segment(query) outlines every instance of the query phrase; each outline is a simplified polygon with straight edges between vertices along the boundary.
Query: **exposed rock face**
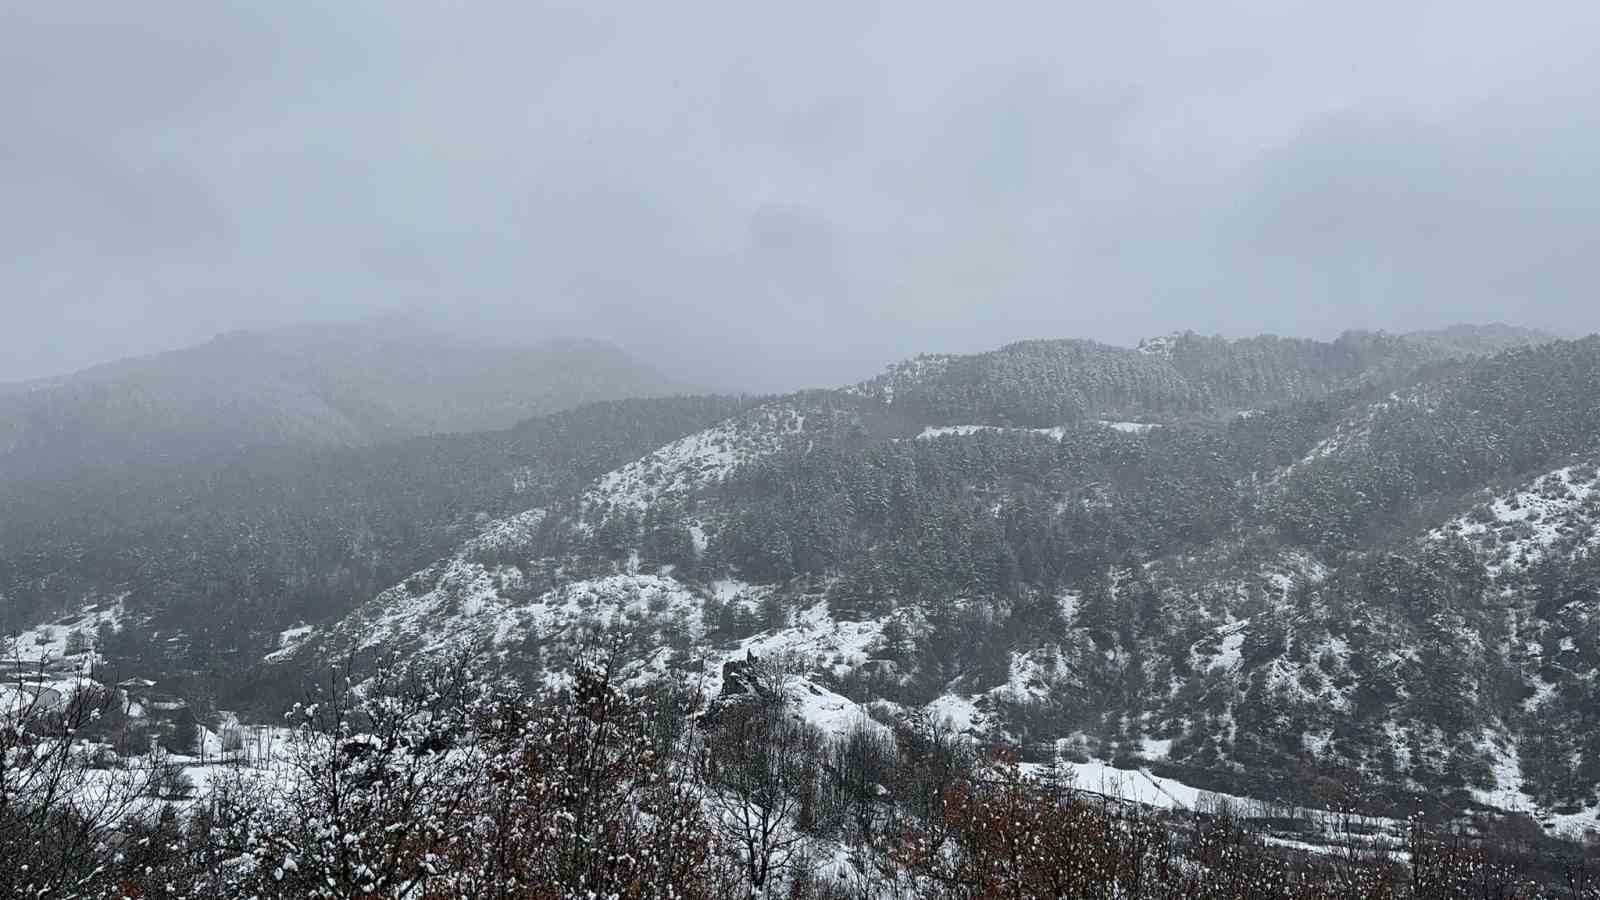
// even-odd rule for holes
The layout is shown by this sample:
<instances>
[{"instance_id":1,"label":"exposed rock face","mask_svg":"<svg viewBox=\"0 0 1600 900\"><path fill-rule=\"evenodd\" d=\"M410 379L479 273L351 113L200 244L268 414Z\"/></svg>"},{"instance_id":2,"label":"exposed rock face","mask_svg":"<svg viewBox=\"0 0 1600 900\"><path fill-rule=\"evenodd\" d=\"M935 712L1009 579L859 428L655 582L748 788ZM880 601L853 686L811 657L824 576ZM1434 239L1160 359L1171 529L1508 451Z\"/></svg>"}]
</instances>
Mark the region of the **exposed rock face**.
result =
<instances>
[{"instance_id":1,"label":"exposed rock face","mask_svg":"<svg viewBox=\"0 0 1600 900\"><path fill-rule=\"evenodd\" d=\"M748 653L744 660L730 660L723 665L721 698L728 698L741 695L759 696L766 693L756 676L756 668L761 660L753 653Z\"/></svg>"},{"instance_id":2,"label":"exposed rock face","mask_svg":"<svg viewBox=\"0 0 1600 900\"><path fill-rule=\"evenodd\" d=\"M717 697L710 702L701 717L701 725L709 731L717 728L724 712L728 709L769 702L775 699L775 694L770 685L763 682L758 668L762 661L756 654L747 652L745 659L731 659L724 663L722 670L722 685Z\"/></svg>"}]
</instances>

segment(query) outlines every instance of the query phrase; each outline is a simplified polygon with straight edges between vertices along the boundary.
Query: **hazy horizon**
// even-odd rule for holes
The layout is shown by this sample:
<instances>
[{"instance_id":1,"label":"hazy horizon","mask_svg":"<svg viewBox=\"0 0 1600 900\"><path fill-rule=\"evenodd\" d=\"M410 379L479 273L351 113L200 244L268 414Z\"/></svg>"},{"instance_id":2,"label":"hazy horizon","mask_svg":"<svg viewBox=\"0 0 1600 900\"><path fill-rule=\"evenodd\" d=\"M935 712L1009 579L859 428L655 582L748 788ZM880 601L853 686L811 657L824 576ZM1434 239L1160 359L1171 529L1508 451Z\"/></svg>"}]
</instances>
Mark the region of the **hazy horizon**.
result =
<instances>
[{"instance_id":1,"label":"hazy horizon","mask_svg":"<svg viewBox=\"0 0 1600 900\"><path fill-rule=\"evenodd\" d=\"M305 329L358 329L391 323L428 329L450 339L535 347L541 344L596 342L614 347L657 368L665 378L681 383L685 388L723 393L757 393L836 388L871 379L895 363L923 354L956 354L986 352L1020 340L1089 340L1133 349L1143 340L1194 331L1207 337L1218 336L1232 340L1268 336L1329 341L1349 331L1387 331L1383 329L1343 328L1329 334L1316 335L1258 332L1231 334L1216 334L1181 328L1143 335L1128 341L1107 340L1085 335L1030 335L996 343L957 348L929 348L882 360L855 376L829 382L757 386L735 383L699 383L682 377L676 372L639 355L622 344L593 336L576 334L524 335L487 334L405 313L384 313L338 320L296 322L225 330L189 343L96 361L74 369L15 378L0 378L0 386L14 387L72 377L112 365L191 350L234 335L271 333ZM1460 326L1497 326L1542 331L1558 338L1574 338L1578 334L1560 334L1510 321L1444 322L1406 331L1423 331Z\"/></svg>"},{"instance_id":2,"label":"hazy horizon","mask_svg":"<svg viewBox=\"0 0 1600 900\"><path fill-rule=\"evenodd\" d=\"M7 122L0 260L0 382L60 375L102 362L195 344L223 331L405 312L475 332L606 339L687 383L769 390L855 381L916 352L969 352L1034 337L1083 337L1124 345L1168 331L1331 337L1344 329L1403 330L1505 320L1570 336L1600 329L1600 171L1588 163L1600 152L1600 6L1573 2L1531 3L1183 4L1153 0L1107 7L1031 2L999 9L891 2L724 8L551 2L471 5L177 3L156 9L29 6L12 11L0 40L0 112Z\"/></svg>"}]
</instances>

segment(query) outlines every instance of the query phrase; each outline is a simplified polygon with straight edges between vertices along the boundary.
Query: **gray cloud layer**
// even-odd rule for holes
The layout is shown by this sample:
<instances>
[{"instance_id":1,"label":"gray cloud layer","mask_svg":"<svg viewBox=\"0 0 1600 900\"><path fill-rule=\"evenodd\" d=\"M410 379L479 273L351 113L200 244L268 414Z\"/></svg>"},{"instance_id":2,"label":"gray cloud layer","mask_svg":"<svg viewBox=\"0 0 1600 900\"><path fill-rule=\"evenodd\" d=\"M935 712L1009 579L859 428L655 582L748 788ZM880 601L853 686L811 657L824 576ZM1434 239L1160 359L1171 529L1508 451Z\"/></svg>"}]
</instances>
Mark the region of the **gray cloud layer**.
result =
<instances>
[{"instance_id":1,"label":"gray cloud layer","mask_svg":"<svg viewBox=\"0 0 1600 900\"><path fill-rule=\"evenodd\" d=\"M0 378L29 377L197 340L223 329L411 309L481 331L580 334L613 339L688 379L765 388L851 380L909 352L981 348L1019 337L1083 335L1120 342L1171 329L1328 334L1346 327L1408 328L1462 320L1508 320L1569 332L1600 329L1600 53L1600 3L1573 2L1153 2L864 3L244 2L177 0L159 4L15 4L0 16Z\"/></svg>"}]
</instances>

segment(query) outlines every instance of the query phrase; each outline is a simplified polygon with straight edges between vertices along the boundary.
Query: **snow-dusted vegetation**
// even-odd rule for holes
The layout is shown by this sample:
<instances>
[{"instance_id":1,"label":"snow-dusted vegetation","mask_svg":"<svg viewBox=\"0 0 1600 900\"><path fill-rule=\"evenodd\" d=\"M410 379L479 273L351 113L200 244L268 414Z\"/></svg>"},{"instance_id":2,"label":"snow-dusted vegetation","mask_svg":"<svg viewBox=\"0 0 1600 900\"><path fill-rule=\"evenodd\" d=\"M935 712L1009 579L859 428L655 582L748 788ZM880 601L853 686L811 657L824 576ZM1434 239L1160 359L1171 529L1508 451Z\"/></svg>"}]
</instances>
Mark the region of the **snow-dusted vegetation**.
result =
<instances>
[{"instance_id":1,"label":"snow-dusted vegetation","mask_svg":"<svg viewBox=\"0 0 1600 900\"><path fill-rule=\"evenodd\" d=\"M1411 824L1356 815L1345 809L1304 810L1208 793L1154 774L1053 757L1049 763L1016 765L923 715L884 721L864 714L830 731L832 701L813 697L787 658L750 656L727 665L713 697L680 683L630 691L623 645L580 651L559 688L529 693L475 673L467 653L441 661L337 673L317 693L290 709L269 756L196 769L190 757L165 756L134 764L74 736L108 706L82 696L65 715L26 708L6 718L0 747L8 776L0 805L0 888L18 897L322 898L553 897L707 898L777 896L945 899L971 896L1242 897L1458 896L1486 885L1532 897L1543 873L1509 852L1466 846ZM1587 875L1569 867L1574 886L1587 891ZM1248 822L1278 822L1269 832Z\"/></svg>"},{"instance_id":2,"label":"snow-dusted vegetation","mask_svg":"<svg viewBox=\"0 0 1600 900\"><path fill-rule=\"evenodd\" d=\"M507 453L469 492L433 491L437 459L407 468L373 512L309 498L304 536L269 515L166 554L143 548L113 589L85 593L7 635L14 659L4 709L32 721L14 767L55 746L82 776L65 797L138 794L88 839L90 897L116 879L129 896L589 896L945 898L1003 896L1444 896L1560 883L1563 857L1600 824L1600 761L1587 740L1596 658L1592 545L1600 409L1574 372L1594 363L1594 347L1576 343L1408 374L1401 340L1350 337L1333 346L1175 338L1139 351L1040 341L977 356L917 360L861 387L743 403L673 401L558 417L528 453ZM69 567L8 581L6 610L44 608L38 588ZM68 734L58 718L92 701L102 712ZM231 597L226 619L175 613ZM79 691L77 667L94 667L96 687ZM197 560L237 561L182 577Z\"/></svg>"}]
</instances>

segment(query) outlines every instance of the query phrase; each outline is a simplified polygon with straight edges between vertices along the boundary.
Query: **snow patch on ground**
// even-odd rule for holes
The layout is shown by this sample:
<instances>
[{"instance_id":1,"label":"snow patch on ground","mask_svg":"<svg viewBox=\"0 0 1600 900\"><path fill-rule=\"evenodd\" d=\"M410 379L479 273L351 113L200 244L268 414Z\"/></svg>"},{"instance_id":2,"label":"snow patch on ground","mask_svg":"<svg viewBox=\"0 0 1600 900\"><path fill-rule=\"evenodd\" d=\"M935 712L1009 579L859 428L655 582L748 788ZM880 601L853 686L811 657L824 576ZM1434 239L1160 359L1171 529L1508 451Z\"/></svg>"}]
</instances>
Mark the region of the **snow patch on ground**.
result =
<instances>
[{"instance_id":1,"label":"snow patch on ground","mask_svg":"<svg viewBox=\"0 0 1600 900\"><path fill-rule=\"evenodd\" d=\"M1128 802L1164 809L1194 810L1219 799L1242 805L1249 803L1248 798L1202 790L1179 781L1154 775L1148 768L1120 769L1102 761L1075 762L1061 757L1056 764L1057 769L1069 774L1073 788ZM1035 763L1020 765L1025 774L1040 776L1046 773L1047 766Z\"/></svg>"},{"instance_id":2,"label":"snow patch on ground","mask_svg":"<svg viewBox=\"0 0 1600 900\"><path fill-rule=\"evenodd\" d=\"M1561 814L1550 813L1537 815L1538 820L1552 833L1574 841L1585 841L1600 831L1600 805L1591 805L1576 812Z\"/></svg>"},{"instance_id":3,"label":"snow patch on ground","mask_svg":"<svg viewBox=\"0 0 1600 900\"><path fill-rule=\"evenodd\" d=\"M723 602L743 602L758 599L765 594L768 589L737 578L722 578L711 582L710 587L713 596Z\"/></svg>"},{"instance_id":4,"label":"snow patch on ground","mask_svg":"<svg viewBox=\"0 0 1600 900\"><path fill-rule=\"evenodd\" d=\"M870 718L865 707L807 679L798 679L789 687L790 701L798 716L818 728L826 735L835 739L842 738L855 728L862 728L887 731L886 727Z\"/></svg>"},{"instance_id":5,"label":"snow patch on ground","mask_svg":"<svg viewBox=\"0 0 1600 900\"><path fill-rule=\"evenodd\" d=\"M922 440L952 436L963 437L985 432L1028 433L1037 434L1058 440L1062 439L1067 430L1067 426L1058 426L1046 428L1025 428L970 424L947 426L927 426L917 435L917 439ZM1099 421L1095 424L1123 433L1141 435L1162 427L1159 423L1126 422L1118 421Z\"/></svg>"},{"instance_id":6,"label":"snow patch on ground","mask_svg":"<svg viewBox=\"0 0 1600 900\"><path fill-rule=\"evenodd\" d=\"M986 730L987 724L985 716L978 708L975 702L969 698L953 694L946 694L927 704L924 708L933 723L948 723L950 728L958 733L972 735Z\"/></svg>"},{"instance_id":7,"label":"snow patch on ground","mask_svg":"<svg viewBox=\"0 0 1600 900\"><path fill-rule=\"evenodd\" d=\"M1519 751L1516 742L1502 735L1487 735L1478 744L1478 752L1491 759L1495 788L1487 790L1472 788L1471 793L1475 801L1486 806L1514 812L1528 812L1535 808L1534 801L1524 793Z\"/></svg>"},{"instance_id":8,"label":"snow patch on ground","mask_svg":"<svg viewBox=\"0 0 1600 900\"><path fill-rule=\"evenodd\" d=\"M1170 754L1171 747L1174 741L1170 739L1141 738L1140 755L1147 759L1166 759Z\"/></svg>"},{"instance_id":9,"label":"snow patch on ground","mask_svg":"<svg viewBox=\"0 0 1600 900\"><path fill-rule=\"evenodd\" d=\"M1118 421L1106 421L1102 420L1098 424L1116 431L1129 434L1145 434L1162 427L1159 423L1149 423Z\"/></svg>"},{"instance_id":10,"label":"snow patch on ground","mask_svg":"<svg viewBox=\"0 0 1600 900\"><path fill-rule=\"evenodd\" d=\"M721 665L728 660L752 654L761 658L786 657L805 670L843 675L868 661L870 648L881 641L883 626L882 621L838 621L833 619L825 602L819 600L798 613L790 626L781 630L765 632L743 640L730 652L711 655L706 665L716 667L716 674L720 677ZM718 581L719 590L731 589L735 582ZM739 590L750 591L751 587L746 585Z\"/></svg>"},{"instance_id":11,"label":"snow patch on ground","mask_svg":"<svg viewBox=\"0 0 1600 900\"><path fill-rule=\"evenodd\" d=\"M1179 337L1172 335L1140 339L1137 348L1138 353L1161 358L1172 358Z\"/></svg>"},{"instance_id":12,"label":"snow patch on ground","mask_svg":"<svg viewBox=\"0 0 1600 900\"><path fill-rule=\"evenodd\" d=\"M1556 685L1541 678L1535 674L1533 685L1535 693L1522 701L1522 707L1525 712L1535 712L1554 695Z\"/></svg>"},{"instance_id":13,"label":"snow patch on ground","mask_svg":"<svg viewBox=\"0 0 1600 900\"><path fill-rule=\"evenodd\" d=\"M984 425L957 425L955 426L927 426L917 435L917 439L924 440L952 436L963 437L985 432L1029 433L1042 435L1059 441L1065 433L1065 427L1060 426L1048 428L1020 428Z\"/></svg>"},{"instance_id":14,"label":"snow patch on ground","mask_svg":"<svg viewBox=\"0 0 1600 900\"><path fill-rule=\"evenodd\" d=\"M1066 661L1055 646L1051 645L1022 653L1012 652L1008 679L1006 683L988 692L991 696L1017 703L1039 702L1047 699L1053 688L1067 674Z\"/></svg>"},{"instance_id":15,"label":"snow patch on ground","mask_svg":"<svg viewBox=\"0 0 1600 900\"><path fill-rule=\"evenodd\" d=\"M1219 648L1204 668L1210 671L1236 672L1242 664L1242 649L1246 632L1249 626L1249 619L1224 627L1220 635Z\"/></svg>"},{"instance_id":16,"label":"snow patch on ground","mask_svg":"<svg viewBox=\"0 0 1600 900\"><path fill-rule=\"evenodd\" d=\"M286 658L294 654L306 640L310 638L315 631L315 626L302 624L279 632L278 649L266 655L264 659L269 662L275 662Z\"/></svg>"}]
</instances>

